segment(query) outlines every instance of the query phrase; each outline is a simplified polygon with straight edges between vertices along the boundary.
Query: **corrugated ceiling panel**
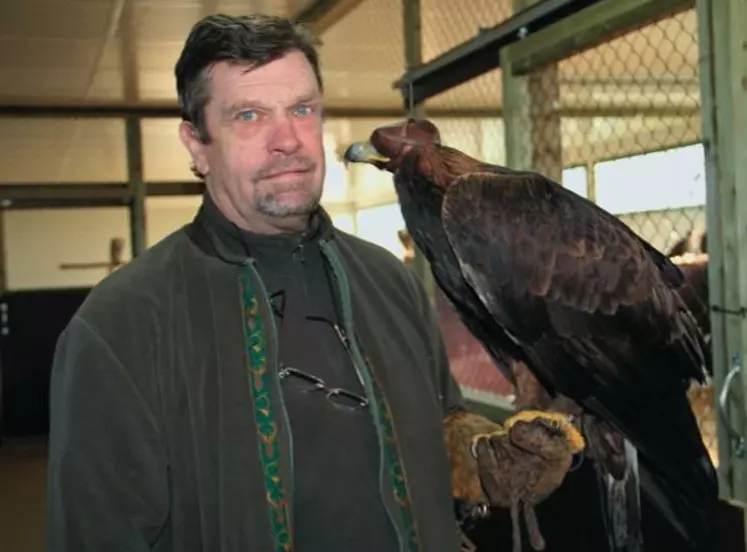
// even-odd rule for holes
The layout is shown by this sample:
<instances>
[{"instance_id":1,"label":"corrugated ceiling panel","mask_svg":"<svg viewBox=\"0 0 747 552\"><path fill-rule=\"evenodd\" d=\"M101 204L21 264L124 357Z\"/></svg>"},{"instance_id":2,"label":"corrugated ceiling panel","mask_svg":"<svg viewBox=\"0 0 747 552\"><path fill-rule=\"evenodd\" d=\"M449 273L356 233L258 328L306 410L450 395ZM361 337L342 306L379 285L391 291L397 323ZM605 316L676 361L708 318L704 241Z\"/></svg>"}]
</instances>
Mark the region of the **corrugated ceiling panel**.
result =
<instances>
[{"instance_id":1,"label":"corrugated ceiling panel","mask_svg":"<svg viewBox=\"0 0 747 552\"><path fill-rule=\"evenodd\" d=\"M4 162L0 164L0 183L27 182L101 182L126 181L127 177L124 121L120 119L90 119L0 118L0 149L3 153Z\"/></svg>"},{"instance_id":2,"label":"corrugated ceiling panel","mask_svg":"<svg viewBox=\"0 0 747 552\"><path fill-rule=\"evenodd\" d=\"M401 95L392 88L392 83L403 74L404 62L404 50L401 0L367 0L322 36L324 44L321 51L327 105L365 107L402 107Z\"/></svg>"}]
</instances>

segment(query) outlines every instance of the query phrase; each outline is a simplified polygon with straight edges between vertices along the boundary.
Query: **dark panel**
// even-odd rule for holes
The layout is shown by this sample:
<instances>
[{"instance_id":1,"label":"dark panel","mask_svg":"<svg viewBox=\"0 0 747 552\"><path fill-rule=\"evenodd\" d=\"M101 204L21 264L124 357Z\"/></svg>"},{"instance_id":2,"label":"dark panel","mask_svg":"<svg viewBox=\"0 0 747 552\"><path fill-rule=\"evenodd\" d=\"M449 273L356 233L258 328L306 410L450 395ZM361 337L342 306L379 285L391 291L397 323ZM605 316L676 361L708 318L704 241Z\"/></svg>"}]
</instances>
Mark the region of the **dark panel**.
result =
<instances>
[{"instance_id":1,"label":"dark panel","mask_svg":"<svg viewBox=\"0 0 747 552\"><path fill-rule=\"evenodd\" d=\"M2 387L0 436L14 437L48 433L48 420L49 380L52 361L58 337L88 293L90 288L74 289L19 291L3 293L0 308L8 308L0 314L5 321L0 326L0 368Z\"/></svg>"}]
</instances>

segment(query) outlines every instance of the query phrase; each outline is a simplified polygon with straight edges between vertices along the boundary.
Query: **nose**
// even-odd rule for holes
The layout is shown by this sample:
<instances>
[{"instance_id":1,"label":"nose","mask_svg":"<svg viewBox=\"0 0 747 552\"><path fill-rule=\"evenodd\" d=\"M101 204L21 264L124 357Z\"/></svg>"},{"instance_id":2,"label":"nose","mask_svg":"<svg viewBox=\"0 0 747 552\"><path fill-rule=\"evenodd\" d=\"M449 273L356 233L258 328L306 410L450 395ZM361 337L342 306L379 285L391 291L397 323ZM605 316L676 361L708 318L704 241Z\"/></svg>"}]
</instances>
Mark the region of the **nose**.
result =
<instances>
[{"instance_id":1,"label":"nose","mask_svg":"<svg viewBox=\"0 0 747 552\"><path fill-rule=\"evenodd\" d=\"M270 152L293 153L299 149L300 145L300 141L292 117L283 117L275 120L268 145Z\"/></svg>"}]
</instances>

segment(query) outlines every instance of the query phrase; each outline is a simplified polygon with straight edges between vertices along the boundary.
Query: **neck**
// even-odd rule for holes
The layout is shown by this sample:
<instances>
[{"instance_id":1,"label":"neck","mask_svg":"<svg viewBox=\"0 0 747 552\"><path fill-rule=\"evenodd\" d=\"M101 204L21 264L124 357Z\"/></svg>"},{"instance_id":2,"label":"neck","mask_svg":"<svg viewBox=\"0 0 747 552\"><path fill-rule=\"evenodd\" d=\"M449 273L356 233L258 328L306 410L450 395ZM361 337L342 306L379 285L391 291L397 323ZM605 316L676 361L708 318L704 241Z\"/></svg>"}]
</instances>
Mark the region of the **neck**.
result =
<instances>
[{"instance_id":1,"label":"neck","mask_svg":"<svg viewBox=\"0 0 747 552\"><path fill-rule=\"evenodd\" d=\"M300 232L257 232L252 229L242 228L229 219L217 205L210 194L205 192L203 198L203 203L196 217L198 224L209 230L218 256L230 262L243 263L249 256L267 265L267 263L286 266L300 255L312 254L319 240L331 238L332 224L322 207L312 215L307 229Z\"/></svg>"}]
</instances>

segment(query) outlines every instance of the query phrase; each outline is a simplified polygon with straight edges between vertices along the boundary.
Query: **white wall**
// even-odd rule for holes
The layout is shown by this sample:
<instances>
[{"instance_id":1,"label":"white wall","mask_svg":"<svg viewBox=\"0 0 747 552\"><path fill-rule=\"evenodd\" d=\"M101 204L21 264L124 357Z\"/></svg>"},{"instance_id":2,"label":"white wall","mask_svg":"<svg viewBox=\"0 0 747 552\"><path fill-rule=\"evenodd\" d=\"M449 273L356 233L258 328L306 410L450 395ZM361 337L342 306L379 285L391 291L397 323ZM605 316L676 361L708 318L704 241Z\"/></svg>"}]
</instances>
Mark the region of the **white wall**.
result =
<instances>
[{"instance_id":1,"label":"white wall","mask_svg":"<svg viewBox=\"0 0 747 552\"><path fill-rule=\"evenodd\" d=\"M106 269L62 270L58 267L62 263L107 262L109 254L109 240L116 236L124 237L129 248L128 215L126 208L101 208L97 209L38 210L5 211L4 215L5 261L8 289L25 289L86 286L99 281L106 273Z\"/></svg>"},{"instance_id":2,"label":"white wall","mask_svg":"<svg viewBox=\"0 0 747 552\"><path fill-rule=\"evenodd\" d=\"M109 257L109 243L113 237L122 237L125 242L124 260L130 260L129 214L127 208L93 208L87 209L31 210L8 211L4 212L5 256L8 289L28 289L91 286L101 280L107 273L106 268L60 269L60 263L78 263L107 262ZM147 243L151 245L188 222L196 214L199 198L158 198L147 201Z\"/></svg>"}]
</instances>

